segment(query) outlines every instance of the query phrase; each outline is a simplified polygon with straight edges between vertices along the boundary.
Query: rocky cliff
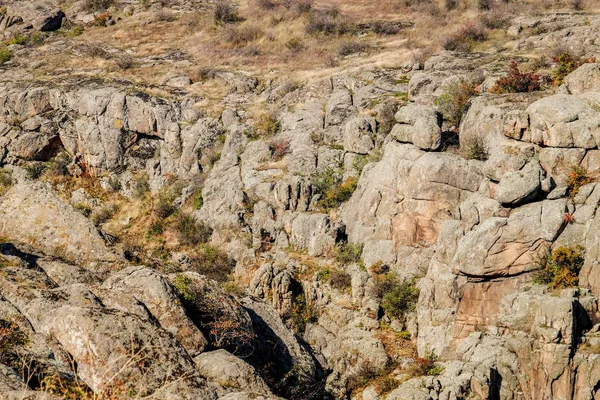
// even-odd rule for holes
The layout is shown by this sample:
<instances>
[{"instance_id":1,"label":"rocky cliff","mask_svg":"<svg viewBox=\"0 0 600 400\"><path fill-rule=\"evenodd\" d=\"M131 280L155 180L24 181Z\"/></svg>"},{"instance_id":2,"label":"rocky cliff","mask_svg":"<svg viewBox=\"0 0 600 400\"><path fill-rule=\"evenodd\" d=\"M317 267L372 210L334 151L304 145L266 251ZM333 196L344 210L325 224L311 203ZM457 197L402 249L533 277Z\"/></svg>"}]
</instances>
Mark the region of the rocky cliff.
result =
<instances>
[{"instance_id":1,"label":"rocky cliff","mask_svg":"<svg viewBox=\"0 0 600 400\"><path fill-rule=\"evenodd\" d=\"M83 1L72 4L13 1L2 9L0 26L10 58L3 63L0 84L0 398L15 399L354 399L358 400L543 399L592 400L600 397L600 217L595 214L600 202L600 66L600 18L598 14L566 11L510 18L497 32L504 47L482 48L480 52L439 51L423 62L416 60L385 68L369 65L328 70L299 82L279 76L222 69L204 71L201 80L184 73L191 63L185 56L136 59L139 75L172 62L174 68L157 83L140 84L104 66L91 75L86 64L44 70L61 51L89 55L89 47L124 65L130 56L125 50L81 41L77 27L87 26L91 37L139 18L140 26L173 22L216 5L199 2L123 2L118 9L110 2ZM544 53L562 45L557 57L545 66ZM45 43L30 44L42 33Z\"/></svg>"}]
</instances>

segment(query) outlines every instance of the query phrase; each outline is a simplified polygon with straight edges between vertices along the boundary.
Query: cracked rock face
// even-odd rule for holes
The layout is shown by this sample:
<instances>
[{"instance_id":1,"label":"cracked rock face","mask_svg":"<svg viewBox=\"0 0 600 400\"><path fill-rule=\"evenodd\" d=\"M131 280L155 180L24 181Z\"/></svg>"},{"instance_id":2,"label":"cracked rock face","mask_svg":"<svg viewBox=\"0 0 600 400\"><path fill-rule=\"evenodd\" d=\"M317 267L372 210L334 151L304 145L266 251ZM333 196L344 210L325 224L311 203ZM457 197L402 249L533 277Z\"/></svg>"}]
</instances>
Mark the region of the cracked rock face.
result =
<instances>
[{"instance_id":1,"label":"cracked rock face","mask_svg":"<svg viewBox=\"0 0 600 400\"><path fill-rule=\"evenodd\" d=\"M214 70L210 79L229 84L219 110L205 108L203 86L192 77L174 70L166 74L160 88L131 87L131 82L85 78L41 80L2 75L0 86L0 342L0 379L0 398L62 398L43 386L60 382L79 395L100 398L354 400L555 399L588 400L600 397L600 269L600 76L598 63L584 63L565 77L563 86L530 93L495 94L491 88L509 65L490 49L490 53L443 52L407 68L340 69L298 84L227 70ZM512 19L508 30L519 53L561 44L583 47L586 57L600 51L598 16L562 13ZM14 2L0 16L1 34L57 30L67 21L96 20L80 1L65 14L49 2ZM433 100L464 79L480 82L480 93L468 100L459 126L450 127ZM574 260L560 286L540 273ZM170 11L184 13L204 3L171 1ZM128 13L145 12L135 0L122 2ZM180 67L190 61L175 54L169 60ZM468 155L474 144L480 154ZM22 368L24 359L36 368Z\"/></svg>"}]
</instances>

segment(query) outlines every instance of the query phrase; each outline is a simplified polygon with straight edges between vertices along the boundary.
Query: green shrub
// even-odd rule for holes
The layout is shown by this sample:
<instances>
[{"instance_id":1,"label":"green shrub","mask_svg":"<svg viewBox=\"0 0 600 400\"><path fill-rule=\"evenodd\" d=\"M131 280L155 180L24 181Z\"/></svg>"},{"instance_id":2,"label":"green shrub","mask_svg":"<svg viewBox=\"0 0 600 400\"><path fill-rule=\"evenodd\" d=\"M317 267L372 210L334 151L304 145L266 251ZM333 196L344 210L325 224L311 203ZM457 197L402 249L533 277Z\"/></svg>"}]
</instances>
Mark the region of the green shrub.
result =
<instances>
[{"instance_id":1,"label":"green shrub","mask_svg":"<svg viewBox=\"0 0 600 400\"><path fill-rule=\"evenodd\" d=\"M197 189L194 194L193 197L193 205L195 210L200 210L203 206L203 200L202 191L199 189Z\"/></svg>"},{"instance_id":2,"label":"green shrub","mask_svg":"<svg viewBox=\"0 0 600 400\"><path fill-rule=\"evenodd\" d=\"M525 93L542 90L542 83L541 76L532 72L522 72L518 67L516 61L511 61L509 74L498 80L490 92L498 94L507 93Z\"/></svg>"},{"instance_id":3,"label":"green shrub","mask_svg":"<svg viewBox=\"0 0 600 400\"><path fill-rule=\"evenodd\" d=\"M350 177L343 182L341 171L331 168L326 168L326 169L314 175L312 179L312 185L314 193L320 195L318 202L318 206L326 210L340 206L341 204L350 199L357 186L357 181L354 177Z\"/></svg>"},{"instance_id":4,"label":"green shrub","mask_svg":"<svg viewBox=\"0 0 600 400\"><path fill-rule=\"evenodd\" d=\"M555 69L552 72L553 83L558 86L563 84L566 76L578 68L582 65L586 63L592 63L596 62L595 58L577 58L573 56L567 52L563 52L552 59L557 65Z\"/></svg>"},{"instance_id":5,"label":"green shrub","mask_svg":"<svg viewBox=\"0 0 600 400\"><path fill-rule=\"evenodd\" d=\"M460 152L463 157L468 160L474 159L475 160L485 161L488 157L488 153L482 139L478 137L474 137L467 140L463 140L461 143Z\"/></svg>"},{"instance_id":6,"label":"green shrub","mask_svg":"<svg viewBox=\"0 0 600 400\"><path fill-rule=\"evenodd\" d=\"M276 118L274 114L270 113L265 114L261 115L257 122L256 127L257 130L261 136L265 136L269 137L273 136L278 133L281 127L279 122Z\"/></svg>"},{"instance_id":7,"label":"green shrub","mask_svg":"<svg viewBox=\"0 0 600 400\"><path fill-rule=\"evenodd\" d=\"M48 166L44 163L40 162L34 162L26 165L24 167L26 174L27 178L31 180L36 180L40 178L46 170Z\"/></svg>"},{"instance_id":8,"label":"green shrub","mask_svg":"<svg viewBox=\"0 0 600 400\"><path fill-rule=\"evenodd\" d=\"M163 222L159 219L157 219L150 223L150 224L146 233L148 237L156 236L161 235L164 231L164 226Z\"/></svg>"},{"instance_id":9,"label":"green shrub","mask_svg":"<svg viewBox=\"0 0 600 400\"><path fill-rule=\"evenodd\" d=\"M212 230L200 222L199 222L192 216L181 213L179 216L175 225L178 239L183 245L195 245L207 242L212 234Z\"/></svg>"},{"instance_id":10,"label":"green shrub","mask_svg":"<svg viewBox=\"0 0 600 400\"><path fill-rule=\"evenodd\" d=\"M200 252L198 254L189 257L190 261L189 269L204 275L208 278L222 283L227 281L236 263L224 252L213 246L207 244L201 246Z\"/></svg>"},{"instance_id":11,"label":"green shrub","mask_svg":"<svg viewBox=\"0 0 600 400\"><path fill-rule=\"evenodd\" d=\"M6 63L11 60L13 55L11 51L7 48L6 47L2 47L1 49L0 47L0 65L2 65Z\"/></svg>"},{"instance_id":12,"label":"green shrub","mask_svg":"<svg viewBox=\"0 0 600 400\"><path fill-rule=\"evenodd\" d=\"M345 243L341 243L336 246L334 253L334 257L337 262L342 265L346 265L354 263L361 263L361 257L363 248L362 244Z\"/></svg>"},{"instance_id":13,"label":"green shrub","mask_svg":"<svg viewBox=\"0 0 600 400\"><path fill-rule=\"evenodd\" d=\"M469 102L472 97L478 95L479 93L477 86L466 80L462 79L447 86L445 91L439 97L434 100L434 103L447 121L452 125L459 127L463 114L467 111Z\"/></svg>"},{"instance_id":14,"label":"green shrub","mask_svg":"<svg viewBox=\"0 0 600 400\"><path fill-rule=\"evenodd\" d=\"M0 319L0 363L13 367L21 367L17 365L20 358L19 355L19 350L27 341L27 336L19 327L16 323L2 319Z\"/></svg>"},{"instance_id":15,"label":"green shrub","mask_svg":"<svg viewBox=\"0 0 600 400\"><path fill-rule=\"evenodd\" d=\"M74 205L75 210L79 211L82 214L87 217L92 213L92 209L91 208L87 203L83 202L79 202Z\"/></svg>"},{"instance_id":16,"label":"green shrub","mask_svg":"<svg viewBox=\"0 0 600 400\"><path fill-rule=\"evenodd\" d=\"M590 183L594 181L588 174L587 170L578 166L573 166L571 171L568 176L568 181L567 183L570 196L573 197L578 193L581 187Z\"/></svg>"},{"instance_id":17,"label":"green shrub","mask_svg":"<svg viewBox=\"0 0 600 400\"><path fill-rule=\"evenodd\" d=\"M183 299L187 301L192 301L196 298L191 288L191 286L193 283L192 279L187 276L180 274L178 274L173 281L173 285Z\"/></svg>"},{"instance_id":18,"label":"green shrub","mask_svg":"<svg viewBox=\"0 0 600 400\"><path fill-rule=\"evenodd\" d=\"M540 284L547 285L552 289L559 289L578 286L579 280L579 274L584 262L584 249L580 245L573 248L562 246L555 249L550 256L542 261L540 266L542 269L535 275L534 282Z\"/></svg>"},{"instance_id":19,"label":"green shrub","mask_svg":"<svg viewBox=\"0 0 600 400\"><path fill-rule=\"evenodd\" d=\"M401 282L395 274L388 274L378 278L374 287L374 291L376 296L381 299L381 306L386 314L391 317L400 319L404 318L406 313L414 311L419 295L419 290L416 286L415 280Z\"/></svg>"},{"instance_id":20,"label":"green shrub","mask_svg":"<svg viewBox=\"0 0 600 400\"><path fill-rule=\"evenodd\" d=\"M291 325L292 329L299 335L304 334L307 324L316 322L318 320L318 316L312 306L313 305L308 304L304 292L294 298L291 311L287 316L288 321Z\"/></svg>"},{"instance_id":21,"label":"green shrub","mask_svg":"<svg viewBox=\"0 0 600 400\"><path fill-rule=\"evenodd\" d=\"M48 166L48 174L56 177L65 176L69 175L68 166L72 160L70 155L66 151L62 151L49 161Z\"/></svg>"},{"instance_id":22,"label":"green shrub","mask_svg":"<svg viewBox=\"0 0 600 400\"><path fill-rule=\"evenodd\" d=\"M434 376L442 374L444 372L444 368L436 363L438 361L439 357L432 352L428 350L423 358L420 357L416 359L412 366L411 371L412 376Z\"/></svg>"},{"instance_id":23,"label":"green shrub","mask_svg":"<svg viewBox=\"0 0 600 400\"><path fill-rule=\"evenodd\" d=\"M165 219L172 215L177 209L172 203L171 197L163 193L157 200L154 209L154 214L160 219Z\"/></svg>"}]
</instances>

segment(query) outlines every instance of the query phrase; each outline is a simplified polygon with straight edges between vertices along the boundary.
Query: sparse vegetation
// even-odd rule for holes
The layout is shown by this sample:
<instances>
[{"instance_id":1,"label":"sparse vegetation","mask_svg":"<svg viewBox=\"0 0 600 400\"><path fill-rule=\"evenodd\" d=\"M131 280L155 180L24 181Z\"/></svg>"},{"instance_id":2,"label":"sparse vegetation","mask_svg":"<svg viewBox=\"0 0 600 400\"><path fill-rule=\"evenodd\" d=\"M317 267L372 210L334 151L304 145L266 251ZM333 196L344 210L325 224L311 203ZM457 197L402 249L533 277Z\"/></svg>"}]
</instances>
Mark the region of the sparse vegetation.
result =
<instances>
[{"instance_id":1,"label":"sparse vegetation","mask_svg":"<svg viewBox=\"0 0 600 400\"><path fill-rule=\"evenodd\" d=\"M552 71L552 75L553 83L558 86L563 84L566 76L578 68L582 65L586 63L592 63L596 61L595 58L579 58L574 56L567 52L563 52L553 58L554 63L556 64L556 68Z\"/></svg>"},{"instance_id":2,"label":"sparse vegetation","mask_svg":"<svg viewBox=\"0 0 600 400\"><path fill-rule=\"evenodd\" d=\"M347 33L353 28L347 18L336 8L313 10L311 11L305 27L307 34L341 35Z\"/></svg>"},{"instance_id":3,"label":"sparse vegetation","mask_svg":"<svg viewBox=\"0 0 600 400\"><path fill-rule=\"evenodd\" d=\"M366 44L354 41L348 41L350 42L345 42L340 45L338 49L338 54L343 57L348 56L354 54L365 52L368 48Z\"/></svg>"},{"instance_id":4,"label":"sparse vegetation","mask_svg":"<svg viewBox=\"0 0 600 400\"><path fill-rule=\"evenodd\" d=\"M468 160L478 160L483 161L487 160L488 156L488 152L485 145L483 141L480 137L475 137L468 139L461 142L460 152L463 157Z\"/></svg>"},{"instance_id":5,"label":"sparse vegetation","mask_svg":"<svg viewBox=\"0 0 600 400\"><path fill-rule=\"evenodd\" d=\"M419 290L416 286L416 280L407 280L403 282L394 273L390 273L378 277L374 289L374 294L381 299L381 306L387 315L394 318L403 319L406 313L414 311L419 294Z\"/></svg>"},{"instance_id":6,"label":"sparse vegetation","mask_svg":"<svg viewBox=\"0 0 600 400\"><path fill-rule=\"evenodd\" d=\"M39 179L46 170L48 167L45 163L39 162L33 162L24 166L27 178L31 180L35 180Z\"/></svg>"},{"instance_id":7,"label":"sparse vegetation","mask_svg":"<svg viewBox=\"0 0 600 400\"><path fill-rule=\"evenodd\" d=\"M467 110L470 99L479 94L479 88L472 82L462 79L448 85L444 93L435 99L434 103L447 121L452 125L456 127L459 126L463 115Z\"/></svg>"},{"instance_id":8,"label":"sparse vegetation","mask_svg":"<svg viewBox=\"0 0 600 400\"><path fill-rule=\"evenodd\" d=\"M101 11L106 10L111 7L118 7L118 0L85 0L83 3L83 9L90 11Z\"/></svg>"},{"instance_id":9,"label":"sparse vegetation","mask_svg":"<svg viewBox=\"0 0 600 400\"><path fill-rule=\"evenodd\" d=\"M318 316L311 304L307 303L304 292L295 297L292 306L291 312L287 316L288 322L293 330L299 335L302 335L305 331L307 324L316 322L318 320Z\"/></svg>"},{"instance_id":10,"label":"sparse vegetation","mask_svg":"<svg viewBox=\"0 0 600 400\"><path fill-rule=\"evenodd\" d=\"M285 155L290 153L291 152L290 145L289 141L288 141L284 139L280 139L272 143L271 147L272 149L273 155L273 159L274 161L278 161L282 159Z\"/></svg>"},{"instance_id":11,"label":"sparse vegetation","mask_svg":"<svg viewBox=\"0 0 600 400\"><path fill-rule=\"evenodd\" d=\"M568 183L567 181L569 196L574 197L578 193L581 187L588 184L593 182L593 180L588 174L587 169L577 166L573 166L568 176Z\"/></svg>"},{"instance_id":12,"label":"sparse vegetation","mask_svg":"<svg viewBox=\"0 0 600 400\"><path fill-rule=\"evenodd\" d=\"M115 204L107 204L94 211L91 215L92 222L97 226L98 226L106 222L113 217L118 210L118 206Z\"/></svg>"},{"instance_id":13,"label":"sparse vegetation","mask_svg":"<svg viewBox=\"0 0 600 400\"><path fill-rule=\"evenodd\" d=\"M339 244L335 247L334 254L333 253L334 258L338 263L342 265L346 265L354 263L360 263L363 248L363 244L353 243L349 243L345 242Z\"/></svg>"},{"instance_id":14,"label":"sparse vegetation","mask_svg":"<svg viewBox=\"0 0 600 400\"><path fill-rule=\"evenodd\" d=\"M539 267L541 268L537 273L534 279L535 283L547 285L552 289L560 289L577 286L579 282L579 274L584 262L584 248L580 245L573 247L568 247L562 246L557 248L546 258L542 259Z\"/></svg>"},{"instance_id":15,"label":"sparse vegetation","mask_svg":"<svg viewBox=\"0 0 600 400\"><path fill-rule=\"evenodd\" d=\"M479 23L469 21L454 32L448 35L442 44L442 47L447 50L455 51L470 52L476 43L485 41L488 35L486 29Z\"/></svg>"},{"instance_id":16,"label":"sparse vegetation","mask_svg":"<svg viewBox=\"0 0 600 400\"><path fill-rule=\"evenodd\" d=\"M434 376L442 374L444 371L443 367L437 364L438 358L432 351L428 350L424 356L417 358L412 366L411 371L412 376Z\"/></svg>"},{"instance_id":17,"label":"sparse vegetation","mask_svg":"<svg viewBox=\"0 0 600 400\"><path fill-rule=\"evenodd\" d=\"M192 216L184 213L180 213L177 220L175 227L178 239L183 245L192 246L197 245L201 243L205 243L209 240L212 233L212 230L197 220Z\"/></svg>"},{"instance_id":18,"label":"sparse vegetation","mask_svg":"<svg viewBox=\"0 0 600 400\"><path fill-rule=\"evenodd\" d=\"M218 0L215 4L214 15L214 19L215 23L220 24L229 24L239 22L241 19L238 13L236 6L227 0Z\"/></svg>"},{"instance_id":19,"label":"sparse vegetation","mask_svg":"<svg viewBox=\"0 0 600 400\"><path fill-rule=\"evenodd\" d=\"M532 72L522 72L518 67L516 61L512 61L510 67L510 71L508 75L498 80L494 86L490 91L494 93L518 93L538 91L542 89L542 83L541 76Z\"/></svg>"},{"instance_id":20,"label":"sparse vegetation","mask_svg":"<svg viewBox=\"0 0 600 400\"><path fill-rule=\"evenodd\" d=\"M340 170L334 169L329 167L318 173L313 176L313 191L320 196L318 203L320 207L326 210L340 206L343 203L350 199L358 184L356 178L352 177L342 180L342 174Z\"/></svg>"}]
</instances>

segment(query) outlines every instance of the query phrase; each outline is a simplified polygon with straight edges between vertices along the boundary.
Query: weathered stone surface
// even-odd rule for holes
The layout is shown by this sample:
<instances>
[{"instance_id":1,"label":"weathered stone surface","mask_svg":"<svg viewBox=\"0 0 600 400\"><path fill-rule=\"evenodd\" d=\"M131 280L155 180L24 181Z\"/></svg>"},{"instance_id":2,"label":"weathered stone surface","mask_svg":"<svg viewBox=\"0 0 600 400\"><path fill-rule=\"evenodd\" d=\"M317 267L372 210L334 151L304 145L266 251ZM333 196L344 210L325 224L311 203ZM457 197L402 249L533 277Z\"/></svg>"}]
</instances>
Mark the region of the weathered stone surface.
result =
<instances>
[{"instance_id":1,"label":"weathered stone surface","mask_svg":"<svg viewBox=\"0 0 600 400\"><path fill-rule=\"evenodd\" d=\"M424 150L435 150L439 148L441 144L441 135L442 131L441 127L442 119L440 114L431 107L415 105L408 105L401 108L395 116L396 121L400 124L395 125L390 134L398 141L411 143Z\"/></svg>"},{"instance_id":2,"label":"weathered stone surface","mask_svg":"<svg viewBox=\"0 0 600 400\"><path fill-rule=\"evenodd\" d=\"M529 200L533 200L538 194L541 188L541 182L544 177L544 173L538 161L530 161L522 170L514 172L505 173L500 181L496 191L495 199L503 204L514 205L521 204Z\"/></svg>"},{"instance_id":3,"label":"weathered stone surface","mask_svg":"<svg viewBox=\"0 0 600 400\"><path fill-rule=\"evenodd\" d=\"M374 148L374 144L372 136L374 136L375 126L375 121L372 119L370 120L363 117L356 117L351 119L346 123L344 133L344 150L360 154L366 154Z\"/></svg>"},{"instance_id":4,"label":"weathered stone surface","mask_svg":"<svg viewBox=\"0 0 600 400\"><path fill-rule=\"evenodd\" d=\"M12 240L31 246L48 255L59 257L75 264L81 264L92 270L101 271L110 266L117 266L123 260L107 247L93 224L82 215L60 200L45 184L36 182L25 182L13 187L2 199L0 206L0 234Z\"/></svg>"},{"instance_id":5,"label":"weathered stone surface","mask_svg":"<svg viewBox=\"0 0 600 400\"><path fill-rule=\"evenodd\" d=\"M577 95L592 91L596 92L600 91L600 64L594 63L585 63L574 71L565 77L565 85L570 94Z\"/></svg>"}]
</instances>

